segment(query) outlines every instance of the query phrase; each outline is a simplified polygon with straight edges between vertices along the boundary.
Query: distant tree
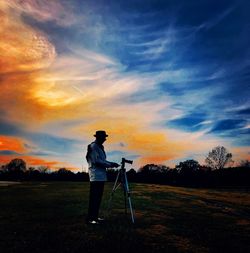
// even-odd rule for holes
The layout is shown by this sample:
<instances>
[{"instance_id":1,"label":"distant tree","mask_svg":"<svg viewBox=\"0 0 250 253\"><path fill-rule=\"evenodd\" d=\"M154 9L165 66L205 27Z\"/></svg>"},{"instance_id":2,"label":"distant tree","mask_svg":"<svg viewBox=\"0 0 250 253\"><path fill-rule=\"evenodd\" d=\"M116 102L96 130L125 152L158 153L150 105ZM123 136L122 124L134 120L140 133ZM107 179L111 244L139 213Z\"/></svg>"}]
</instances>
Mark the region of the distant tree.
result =
<instances>
[{"instance_id":1,"label":"distant tree","mask_svg":"<svg viewBox=\"0 0 250 253\"><path fill-rule=\"evenodd\" d=\"M145 174L153 174L157 173L155 174L163 173L169 170L169 168L167 166L163 165L149 164L147 164L145 165L139 169L139 172Z\"/></svg>"},{"instance_id":2,"label":"distant tree","mask_svg":"<svg viewBox=\"0 0 250 253\"><path fill-rule=\"evenodd\" d=\"M8 171L13 172L25 172L26 170L26 164L24 160L18 158L11 160L6 166Z\"/></svg>"},{"instance_id":3,"label":"distant tree","mask_svg":"<svg viewBox=\"0 0 250 253\"><path fill-rule=\"evenodd\" d=\"M37 169L40 173L45 174L50 172L50 171L49 167L45 166L39 166Z\"/></svg>"},{"instance_id":4,"label":"distant tree","mask_svg":"<svg viewBox=\"0 0 250 253\"><path fill-rule=\"evenodd\" d=\"M159 172L161 173L165 173L169 172L170 168L165 165L163 165L159 164L158 167Z\"/></svg>"},{"instance_id":5,"label":"distant tree","mask_svg":"<svg viewBox=\"0 0 250 253\"><path fill-rule=\"evenodd\" d=\"M1 165L0 170L2 172L6 172L7 170L7 166L5 165Z\"/></svg>"},{"instance_id":6,"label":"distant tree","mask_svg":"<svg viewBox=\"0 0 250 253\"><path fill-rule=\"evenodd\" d=\"M169 168L164 165L150 164L146 164L146 165L140 168L137 173L136 178L139 179L140 182L157 183L165 183L167 179L167 176Z\"/></svg>"},{"instance_id":7,"label":"distant tree","mask_svg":"<svg viewBox=\"0 0 250 253\"><path fill-rule=\"evenodd\" d=\"M187 160L183 162L180 162L176 167L177 171L178 169L180 173L182 173L187 174L192 173L198 170L200 166L198 162L192 159L191 160Z\"/></svg>"},{"instance_id":8,"label":"distant tree","mask_svg":"<svg viewBox=\"0 0 250 253\"><path fill-rule=\"evenodd\" d=\"M28 170L28 172L32 172L35 171L35 167L29 167Z\"/></svg>"},{"instance_id":9,"label":"distant tree","mask_svg":"<svg viewBox=\"0 0 250 253\"><path fill-rule=\"evenodd\" d=\"M250 168L250 161L248 160L242 160L240 163L240 167L243 167Z\"/></svg>"},{"instance_id":10,"label":"distant tree","mask_svg":"<svg viewBox=\"0 0 250 253\"><path fill-rule=\"evenodd\" d=\"M58 176L56 177L60 180L73 180L75 178L75 174L72 171L65 168L61 168L57 171L53 173Z\"/></svg>"},{"instance_id":11,"label":"distant tree","mask_svg":"<svg viewBox=\"0 0 250 253\"><path fill-rule=\"evenodd\" d=\"M136 174L136 170L132 168L128 171L127 170L127 174L131 175L135 175Z\"/></svg>"},{"instance_id":12,"label":"distant tree","mask_svg":"<svg viewBox=\"0 0 250 253\"><path fill-rule=\"evenodd\" d=\"M70 175L75 174L73 172L65 168L61 168L56 172L60 175Z\"/></svg>"},{"instance_id":13,"label":"distant tree","mask_svg":"<svg viewBox=\"0 0 250 253\"><path fill-rule=\"evenodd\" d=\"M218 146L214 148L209 152L207 158L206 156L205 162L209 167L215 170L219 169L223 169L227 164L232 164L233 162L232 158L232 154L228 152L226 148L222 146Z\"/></svg>"},{"instance_id":14,"label":"distant tree","mask_svg":"<svg viewBox=\"0 0 250 253\"><path fill-rule=\"evenodd\" d=\"M200 165L199 169L201 170L199 171L203 171L207 172L211 171L211 168L208 166L204 165Z\"/></svg>"},{"instance_id":15,"label":"distant tree","mask_svg":"<svg viewBox=\"0 0 250 253\"><path fill-rule=\"evenodd\" d=\"M134 180L136 178L136 174L137 174L135 169L131 168L128 172L127 170L127 176L129 179L130 180Z\"/></svg>"}]
</instances>

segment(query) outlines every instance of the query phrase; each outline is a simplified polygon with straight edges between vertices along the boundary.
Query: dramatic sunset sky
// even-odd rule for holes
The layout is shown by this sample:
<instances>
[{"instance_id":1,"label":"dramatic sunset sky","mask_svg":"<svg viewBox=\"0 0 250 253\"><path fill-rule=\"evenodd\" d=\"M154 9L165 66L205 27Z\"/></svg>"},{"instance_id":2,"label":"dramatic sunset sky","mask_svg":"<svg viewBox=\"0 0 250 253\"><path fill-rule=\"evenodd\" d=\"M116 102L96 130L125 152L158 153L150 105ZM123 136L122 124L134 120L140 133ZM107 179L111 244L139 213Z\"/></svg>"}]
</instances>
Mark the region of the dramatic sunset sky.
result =
<instances>
[{"instance_id":1,"label":"dramatic sunset sky","mask_svg":"<svg viewBox=\"0 0 250 253\"><path fill-rule=\"evenodd\" d=\"M0 163L4 164L17 157L23 158L29 166L46 165L52 168L66 167L76 171L86 168L85 156L87 144L94 140L93 134L100 129L106 130L109 136L105 144L108 160L120 162L122 156L134 160L134 168L150 163L165 164L172 167L176 164L187 159L196 159L202 164L209 150L218 145L224 145L233 155L233 159L236 163L244 159L250 159L250 83L250 1L213 1L182 0L178 1L118 0L114 1L80 0L0 0Z\"/></svg>"}]
</instances>

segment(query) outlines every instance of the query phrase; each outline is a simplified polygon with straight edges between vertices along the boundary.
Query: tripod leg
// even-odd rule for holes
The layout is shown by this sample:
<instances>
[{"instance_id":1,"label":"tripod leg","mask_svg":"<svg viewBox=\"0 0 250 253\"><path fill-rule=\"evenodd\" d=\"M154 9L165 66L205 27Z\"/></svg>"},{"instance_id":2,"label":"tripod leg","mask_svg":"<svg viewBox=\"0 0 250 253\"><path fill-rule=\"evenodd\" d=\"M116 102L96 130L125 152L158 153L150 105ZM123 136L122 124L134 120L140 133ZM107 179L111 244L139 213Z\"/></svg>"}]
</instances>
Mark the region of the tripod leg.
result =
<instances>
[{"instance_id":1,"label":"tripod leg","mask_svg":"<svg viewBox=\"0 0 250 253\"><path fill-rule=\"evenodd\" d=\"M127 196L130 210L132 223L135 223L133 210L132 205L130 194L128 183L127 177L125 172L124 176L126 188Z\"/></svg>"},{"instance_id":2,"label":"tripod leg","mask_svg":"<svg viewBox=\"0 0 250 253\"><path fill-rule=\"evenodd\" d=\"M132 206L131 199L129 195L128 199L130 210L132 223L135 223L133 211Z\"/></svg>"},{"instance_id":3,"label":"tripod leg","mask_svg":"<svg viewBox=\"0 0 250 253\"><path fill-rule=\"evenodd\" d=\"M124 183L123 185L124 198L124 202L125 214L127 214L127 194L126 189Z\"/></svg>"},{"instance_id":4,"label":"tripod leg","mask_svg":"<svg viewBox=\"0 0 250 253\"><path fill-rule=\"evenodd\" d=\"M110 195L110 199L109 199L107 211L110 211L112 203L113 197L115 191L118 187L119 186L118 181L118 180L120 176L120 171L119 171L116 178L115 182Z\"/></svg>"},{"instance_id":5,"label":"tripod leg","mask_svg":"<svg viewBox=\"0 0 250 253\"><path fill-rule=\"evenodd\" d=\"M117 189L118 185L117 187L118 180L120 176L120 170L119 170L114 184L112 191L113 192Z\"/></svg>"},{"instance_id":6,"label":"tripod leg","mask_svg":"<svg viewBox=\"0 0 250 253\"><path fill-rule=\"evenodd\" d=\"M121 172L121 182L124 198L124 206L125 214L127 214L127 191L125 181L125 173L123 169Z\"/></svg>"}]
</instances>

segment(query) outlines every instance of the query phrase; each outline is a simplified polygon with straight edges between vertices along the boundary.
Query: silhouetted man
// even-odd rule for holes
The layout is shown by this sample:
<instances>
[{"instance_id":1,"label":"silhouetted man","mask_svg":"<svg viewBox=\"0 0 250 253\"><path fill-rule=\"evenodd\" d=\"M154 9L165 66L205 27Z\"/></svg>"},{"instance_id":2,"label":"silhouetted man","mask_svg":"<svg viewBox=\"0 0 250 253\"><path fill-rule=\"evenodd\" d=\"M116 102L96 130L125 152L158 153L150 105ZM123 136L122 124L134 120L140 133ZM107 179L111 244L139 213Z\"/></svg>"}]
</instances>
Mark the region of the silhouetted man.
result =
<instances>
[{"instance_id":1,"label":"silhouetted man","mask_svg":"<svg viewBox=\"0 0 250 253\"><path fill-rule=\"evenodd\" d=\"M95 133L96 140L87 146L88 148L86 157L89 167L90 190L89 193L89 203L88 214L86 220L86 224L100 224L98 223L104 219L98 217L99 213L99 210L101 202L104 189L104 184L106 180L107 182L106 168L120 167L118 166L120 165L114 162L110 162L106 160L106 154L104 150L104 146L102 145L106 140L107 135L105 131L100 130Z\"/></svg>"}]
</instances>

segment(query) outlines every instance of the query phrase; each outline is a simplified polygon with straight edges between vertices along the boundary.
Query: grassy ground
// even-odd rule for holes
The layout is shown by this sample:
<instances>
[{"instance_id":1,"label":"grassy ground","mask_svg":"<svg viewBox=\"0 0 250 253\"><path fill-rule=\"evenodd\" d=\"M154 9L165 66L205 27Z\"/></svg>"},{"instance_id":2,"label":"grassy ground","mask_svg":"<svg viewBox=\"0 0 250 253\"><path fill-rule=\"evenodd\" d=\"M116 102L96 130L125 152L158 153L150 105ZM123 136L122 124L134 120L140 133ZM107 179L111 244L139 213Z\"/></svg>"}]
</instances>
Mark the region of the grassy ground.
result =
<instances>
[{"instance_id":1,"label":"grassy ground","mask_svg":"<svg viewBox=\"0 0 250 253\"><path fill-rule=\"evenodd\" d=\"M215 190L180 188L167 186L138 184L131 184L130 187L133 193L132 198L136 216L136 224L132 226L129 215L124 215L123 204L123 196L119 189L115 194L112 213L108 215L106 223L98 227L88 226L84 223L88 201L88 183L64 182L34 182L9 185L0 183L0 249L1 253L10 252L138 252L228 252L250 252L250 192L246 190ZM113 184L106 183L102 209L106 209L106 204Z\"/></svg>"}]
</instances>

